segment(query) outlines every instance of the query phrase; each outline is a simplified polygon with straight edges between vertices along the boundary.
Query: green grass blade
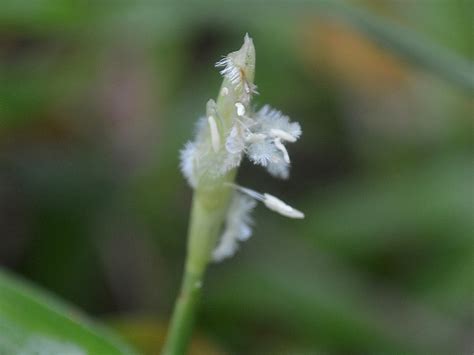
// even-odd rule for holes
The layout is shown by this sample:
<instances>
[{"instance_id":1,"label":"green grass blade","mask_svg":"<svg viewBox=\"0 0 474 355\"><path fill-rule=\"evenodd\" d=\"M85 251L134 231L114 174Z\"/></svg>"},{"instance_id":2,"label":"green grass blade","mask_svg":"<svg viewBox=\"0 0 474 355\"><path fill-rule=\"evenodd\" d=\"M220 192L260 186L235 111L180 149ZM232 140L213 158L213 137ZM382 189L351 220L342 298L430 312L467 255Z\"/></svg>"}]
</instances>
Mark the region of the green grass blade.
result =
<instances>
[{"instance_id":1,"label":"green grass blade","mask_svg":"<svg viewBox=\"0 0 474 355\"><path fill-rule=\"evenodd\" d=\"M57 355L66 353L71 355L94 354L101 355L105 354L114 355L134 354L134 352L108 331L93 323L71 307L24 282L17 279L0 269L0 354L33 353L33 351Z\"/></svg>"}]
</instances>

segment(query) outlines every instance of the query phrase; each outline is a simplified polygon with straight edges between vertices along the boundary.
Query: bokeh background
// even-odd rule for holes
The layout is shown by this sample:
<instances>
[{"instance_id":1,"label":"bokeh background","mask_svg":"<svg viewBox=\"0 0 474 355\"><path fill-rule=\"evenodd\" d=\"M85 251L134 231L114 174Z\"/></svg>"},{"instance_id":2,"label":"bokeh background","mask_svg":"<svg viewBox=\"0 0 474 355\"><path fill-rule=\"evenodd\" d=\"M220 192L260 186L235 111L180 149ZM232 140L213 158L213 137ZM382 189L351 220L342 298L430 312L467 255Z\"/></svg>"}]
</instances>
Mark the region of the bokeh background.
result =
<instances>
[{"instance_id":1,"label":"bokeh background","mask_svg":"<svg viewBox=\"0 0 474 355\"><path fill-rule=\"evenodd\" d=\"M229 2L77 1L55 0L9 1L0 2L0 265L65 299L112 326L145 353L153 354L160 345L178 288L183 265L191 192L178 170L178 151L192 134L194 122L205 111L205 102L216 95L222 79L213 65L223 55L240 47L246 31L253 37L257 52L256 81L260 93L254 103L269 103L302 124L303 138L290 148L293 161L290 181L277 181L258 168L244 163L238 178L241 184L280 196L307 214L302 222L287 219L258 207L254 236L244 244L236 257L209 268L192 351L196 354L472 354L474 260L472 114L473 0L449 0L326 2Z\"/></svg>"}]
</instances>

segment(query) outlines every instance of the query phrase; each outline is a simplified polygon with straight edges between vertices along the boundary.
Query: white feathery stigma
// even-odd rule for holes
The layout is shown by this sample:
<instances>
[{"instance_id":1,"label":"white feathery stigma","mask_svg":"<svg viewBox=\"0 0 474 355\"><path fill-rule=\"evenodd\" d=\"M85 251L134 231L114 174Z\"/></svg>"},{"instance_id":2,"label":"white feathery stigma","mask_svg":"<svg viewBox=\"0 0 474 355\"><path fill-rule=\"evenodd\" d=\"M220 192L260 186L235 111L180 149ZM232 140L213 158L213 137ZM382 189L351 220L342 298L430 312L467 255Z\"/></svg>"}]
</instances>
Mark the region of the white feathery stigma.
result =
<instances>
[{"instance_id":1,"label":"white feathery stigma","mask_svg":"<svg viewBox=\"0 0 474 355\"><path fill-rule=\"evenodd\" d=\"M213 260L217 262L234 255L238 248L238 242L248 240L252 234L251 226L253 222L250 214L256 205L256 201L240 193L235 192L227 213L224 230L219 242L212 254Z\"/></svg>"},{"instance_id":2,"label":"white feathery stigma","mask_svg":"<svg viewBox=\"0 0 474 355\"><path fill-rule=\"evenodd\" d=\"M197 179L195 174L194 163L195 156L196 152L196 146L194 142L189 141L185 144L184 148L180 151L180 167L183 174L187 180L190 186L194 188L197 183Z\"/></svg>"},{"instance_id":3,"label":"white feathery stigma","mask_svg":"<svg viewBox=\"0 0 474 355\"><path fill-rule=\"evenodd\" d=\"M256 117L260 124L263 130L267 131L273 135L281 138L284 140L291 142L295 142L300 137L302 132L299 123L295 122L290 122L290 118L282 113L282 112L275 109L268 105L264 105L257 113L256 111Z\"/></svg>"},{"instance_id":4,"label":"white feathery stigma","mask_svg":"<svg viewBox=\"0 0 474 355\"><path fill-rule=\"evenodd\" d=\"M229 55L229 56L224 57L215 64L216 67L224 67L222 68L224 69L220 70L220 74L227 78L233 85L238 86L242 84L242 75L243 75L239 67L237 66Z\"/></svg>"},{"instance_id":5,"label":"white feathery stigma","mask_svg":"<svg viewBox=\"0 0 474 355\"><path fill-rule=\"evenodd\" d=\"M266 167L266 170L273 176L277 178L284 179L288 179L289 175L289 170L290 166L286 162L282 161L284 162L269 162Z\"/></svg>"}]
</instances>

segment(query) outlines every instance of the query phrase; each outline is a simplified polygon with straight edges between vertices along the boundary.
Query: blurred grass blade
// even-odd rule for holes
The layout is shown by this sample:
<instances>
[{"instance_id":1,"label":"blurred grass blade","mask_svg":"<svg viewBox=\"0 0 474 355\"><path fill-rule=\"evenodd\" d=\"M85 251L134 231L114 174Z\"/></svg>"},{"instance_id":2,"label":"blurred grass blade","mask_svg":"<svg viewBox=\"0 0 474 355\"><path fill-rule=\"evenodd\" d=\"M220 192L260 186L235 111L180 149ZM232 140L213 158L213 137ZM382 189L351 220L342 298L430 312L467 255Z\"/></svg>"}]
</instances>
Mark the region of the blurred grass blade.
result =
<instances>
[{"instance_id":1,"label":"blurred grass blade","mask_svg":"<svg viewBox=\"0 0 474 355\"><path fill-rule=\"evenodd\" d=\"M33 354L45 353L53 355L68 354L73 355L134 354L133 351L107 331L89 321L76 311L63 303L23 282L15 279L10 275L0 269L0 354Z\"/></svg>"},{"instance_id":2,"label":"blurred grass blade","mask_svg":"<svg viewBox=\"0 0 474 355\"><path fill-rule=\"evenodd\" d=\"M306 207L308 222L298 231L298 235L303 236L312 242L316 248L337 248L338 252L347 255L378 255L387 247L392 248L406 239L411 240L413 235L419 236L418 243L424 243L425 248L441 245L463 250L469 251L472 244L472 231L474 227L472 216L473 211L472 196L474 170L471 157L454 157L438 158L420 165L416 169L398 170L396 174L386 174L380 177L355 179L350 183L343 183L333 186L329 192L316 192L311 201L318 201L311 207ZM409 233L391 233L386 231L412 231ZM441 249L440 256L452 256ZM344 223L341 223L341 216L344 216ZM435 243L442 239L442 244ZM432 254L434 249L429 249Z\"/></svg>"},{"instance_id":3,"label":"blurred grass blade","mask_svg":"<svg viewBox=\"0 0 474 355\"><path fill-rule=\"evenodd\" d=\"M415 32L363 10L345 4L337 3L330 3L327 8L330 14L341 18L362 32L380 45L408 61L457 86L470 91L474 90L474 74L472 62L432 42L423 36Z\"/></svg>"},{"instance_id":4,"label":"blurred grass blade","mask_svg":"<svg viewBox=\"0 0 474 355\"><path fill-rule=\"evenodd\" d=\"M218 338L224 338L229 335L217 325L232 322L239 329L251 328L258 333L259 325L264 324L268 333L296 334L310 344L341 350L351 349L351 353L371 354L380 353L382 348L384 354L439 354L458 353L462 325L456 320L418 302L416 298L388 285L373 285L365 274L356 272L334 259L321 254L307 253L303 250L295 251L295 245L281 238L275 242L288 247L283 253L267 247L267 258L250 262L238 270L224 273L210 284L212 290L204 301L204 308L213 329L219 329ZM243 343L249 340L239 339ZM275 261L268 264L268 259Z\"/></svg>"}]
</instances>

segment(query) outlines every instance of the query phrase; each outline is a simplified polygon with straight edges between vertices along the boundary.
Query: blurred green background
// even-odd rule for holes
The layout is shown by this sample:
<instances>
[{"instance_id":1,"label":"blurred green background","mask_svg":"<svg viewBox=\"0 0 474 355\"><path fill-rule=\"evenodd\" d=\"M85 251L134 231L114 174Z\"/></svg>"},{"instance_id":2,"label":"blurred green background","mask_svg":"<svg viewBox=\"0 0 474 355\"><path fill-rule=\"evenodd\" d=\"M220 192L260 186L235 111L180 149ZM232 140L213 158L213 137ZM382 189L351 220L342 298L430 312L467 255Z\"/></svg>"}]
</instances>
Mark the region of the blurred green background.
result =
<instances>
[{"instance_id":1,"label":"blurred green background","mask_svg":"<svg viewBox=\"0 0 474 355\"><path fill-rule=\"evenodd\" d=\"M247 163L241 167L238 179L241 184L279 196L306 213L305 221L292 221L258 207L254 234L234 258L209 268L193 346L193 354L472 354L474 257L472 119L473 0L319 2L129 1L5 0L0 5L0 265L50 291L109 324L145 353L153 354L159 348L178 288L185 254L186 233L191 193L178 169L178 151L192 135L195 119L204 113L206 101L216 95L222 79L213 65L221 56L240 47L246 31L253 37L257 52L256 79L260 94L254 100L259 106L267 102L301 123L304 132L301 141L290 147L293 162L290 181L279 181Z\"/></svg>"}]
</instances>

